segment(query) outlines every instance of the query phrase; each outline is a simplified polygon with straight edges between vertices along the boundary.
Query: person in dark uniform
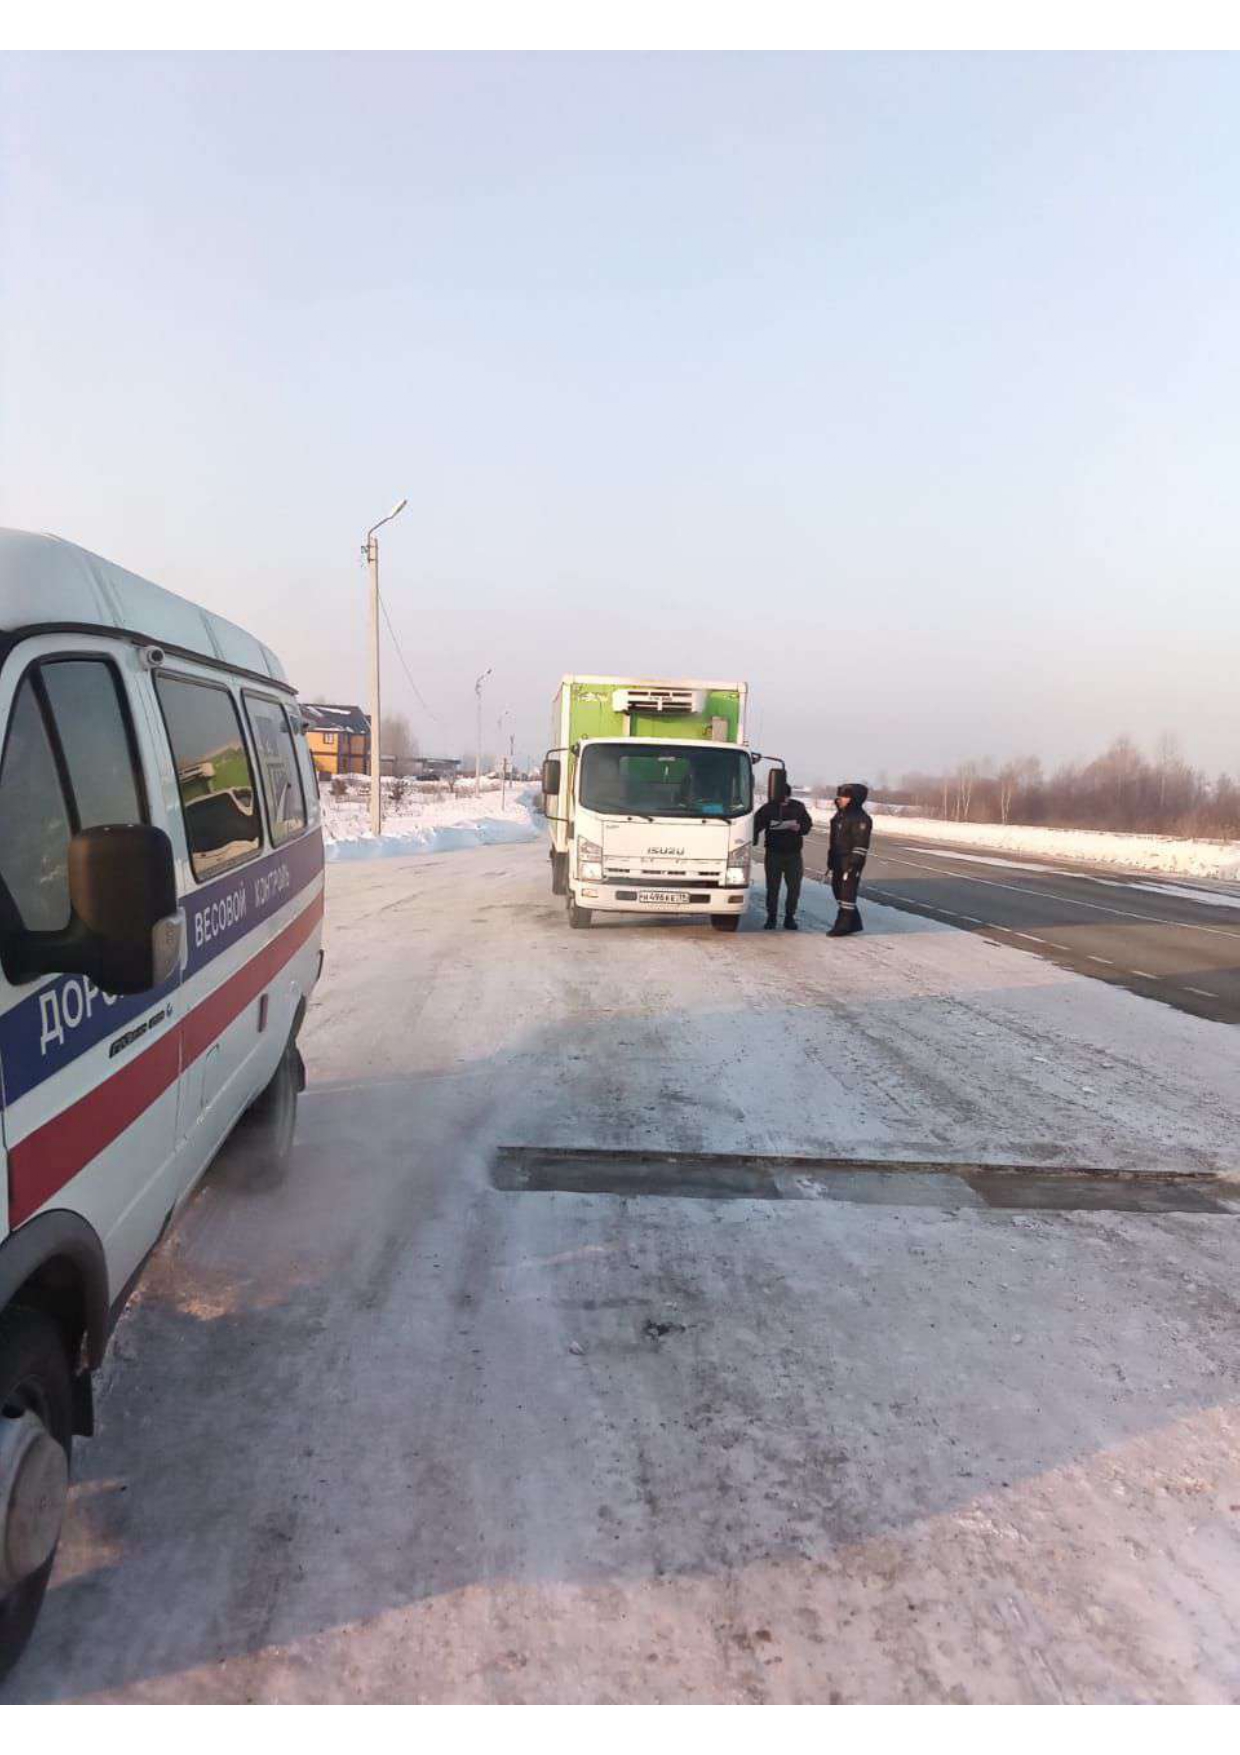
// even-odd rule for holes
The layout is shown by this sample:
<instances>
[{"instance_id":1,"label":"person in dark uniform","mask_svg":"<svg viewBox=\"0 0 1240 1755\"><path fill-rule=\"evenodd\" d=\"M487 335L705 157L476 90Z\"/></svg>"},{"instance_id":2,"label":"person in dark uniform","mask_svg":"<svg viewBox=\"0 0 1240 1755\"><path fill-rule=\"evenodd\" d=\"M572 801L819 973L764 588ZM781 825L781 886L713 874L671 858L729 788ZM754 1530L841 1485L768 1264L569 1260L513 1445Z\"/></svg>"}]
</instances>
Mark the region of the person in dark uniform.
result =
<instances>
[{"instance_id":1,"label":"person in dark uniform","mask_svg":"<svg viewBox=\"0 0 1240 1755\"><path fill-rule=\"evenodd\" d=\"M776 800L767 802L756 813L754 824L754 841L756 845L765 831L765 867L767 902L766 930L775 930L777 920L781 882L786 885L785 930L798 930L795 917L803 878L803 840L812 830L813 824L806 807L792 796L790 785L785 772L780 781L780 791Z\"/></svg>"},{"instance_id":2,"label":"person in dark uniform","mask_svg":"<svg viewBox=\"0 0 1240 1755\"><path fill-rule=\"evenodd\" d=\"M845 936L864 929L857 905L858 890L871 839L872 819L863 807L868 794L867 786L860 783L845 783L839 787L836 797L836 811L830 822L828 864L833 892L840 909L828 936Z\"/></svg>"}]
</instances>

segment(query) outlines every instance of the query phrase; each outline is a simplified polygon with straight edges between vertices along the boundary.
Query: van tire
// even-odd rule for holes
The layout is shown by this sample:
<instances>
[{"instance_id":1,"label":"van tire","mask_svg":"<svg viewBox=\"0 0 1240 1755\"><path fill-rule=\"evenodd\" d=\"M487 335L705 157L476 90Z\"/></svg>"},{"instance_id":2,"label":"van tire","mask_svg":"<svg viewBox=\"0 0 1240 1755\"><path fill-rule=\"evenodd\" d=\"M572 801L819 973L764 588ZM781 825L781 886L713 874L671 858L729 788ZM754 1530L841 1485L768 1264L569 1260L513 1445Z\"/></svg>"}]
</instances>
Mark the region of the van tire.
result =
<instances>
[{"instance_id":1,"label":"van tire","mask_svg":"<svg viewBox=\"0 0 1240 1755\"><path fill-rule=\"evenodd\" d=\"M568 858L567 854L552 853L552 894L558 896L567 895L568 883Z\"/></svg>"},{"instance_id":2,"label":"van tire","mask_svg":"<svg viewBox=\"0 0 1240 1755\"><path fill-rule=\"evenodd\" d=\"M304 1064L294 1038L290 1037L271 1080L239 1121L222 1154L230 1163L239 1162L269 1177L284 1170L291 1156L296 1124L298 1096L305 1083Z\"/></svg>"},{"instance_id":3,"label":"van tire","mask_svg":"<svg viewBox=\"0 0 1240 1755\"><path fill-rule=\"evenodd\" d=\"M571 897L568 906L568 914L570 927L577 929L590 928L592 921L592 913L590 909L580 907Z\"/></svg>"},{"instance_id":4,"label":"van tire","mask_svg":"<svg viewBox=\"0 0 1240 1755\"><path fill-rule=\"evenodd\" d=\"M60 1328L44 1311L15 1306L0 1316L0 1418L15 1418L26 1412L35 1412L65 1453L67 1463L71 1459L73 1416L71 1364ZM0 1682L12 1669L26 1647L34 1628L55 1561L55 1546L44 1564L0 1598Z\"/></svg>"},{"instance_id":5,"label":"van tire","mask_svg":"<svg viewBox=\"0 0 1240 1755\"><path fill-rule=\"evenodd\" d=\"M739 929L740 921L740 914L728 915L713 914L710 916L711 926L716 930L726 932L735 932Z\"/></svg>"}]
</instances>

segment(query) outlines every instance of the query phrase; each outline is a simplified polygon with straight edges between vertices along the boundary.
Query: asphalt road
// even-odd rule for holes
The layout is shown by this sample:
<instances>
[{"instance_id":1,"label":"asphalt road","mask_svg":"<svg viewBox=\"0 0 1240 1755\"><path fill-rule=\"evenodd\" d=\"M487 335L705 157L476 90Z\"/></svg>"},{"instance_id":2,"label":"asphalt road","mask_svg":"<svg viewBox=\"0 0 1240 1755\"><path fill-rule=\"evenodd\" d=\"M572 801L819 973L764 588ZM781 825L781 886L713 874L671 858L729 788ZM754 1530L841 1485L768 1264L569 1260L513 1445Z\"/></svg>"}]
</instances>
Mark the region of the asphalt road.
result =
<instances>
[{"instance_id":1,"label":"asphalt road","mask_svg":"<svg viewBox=\"0 0 1240 1755\"><path fill-rule=\"evenodd\" d=\"M998 854L986 848L935 847L876 833L862 892L863 913L865 897L1021 948L1081 974L1118 985L1200 1017L1231 1023L1240 1022L1240 895L1156 878L1119 875L1105 868L1072 868ZM825 866L827 836L818 830L807 847L807 868L815 873Z\"/></svg>"}]
</instances>

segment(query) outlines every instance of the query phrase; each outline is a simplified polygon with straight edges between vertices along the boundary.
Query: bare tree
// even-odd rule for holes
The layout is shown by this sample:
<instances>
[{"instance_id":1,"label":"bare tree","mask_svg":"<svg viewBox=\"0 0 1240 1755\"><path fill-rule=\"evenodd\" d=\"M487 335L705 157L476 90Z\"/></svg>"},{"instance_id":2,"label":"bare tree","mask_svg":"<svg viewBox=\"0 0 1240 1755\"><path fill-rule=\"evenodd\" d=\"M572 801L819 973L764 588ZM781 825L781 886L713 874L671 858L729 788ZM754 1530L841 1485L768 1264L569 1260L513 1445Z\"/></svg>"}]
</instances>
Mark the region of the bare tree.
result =
<instances>
[{"instance_id":1,"label":"bare tree","mask_svg":"<svg viewBox=\"0 0 1240 1755\"><path fill-rule=\"evenodd\" d=\"M404 761L419 755L419 745L407 715L402 714L392 714L381 717L381 747L385 755Z\"/></svg>"}]
</instances>

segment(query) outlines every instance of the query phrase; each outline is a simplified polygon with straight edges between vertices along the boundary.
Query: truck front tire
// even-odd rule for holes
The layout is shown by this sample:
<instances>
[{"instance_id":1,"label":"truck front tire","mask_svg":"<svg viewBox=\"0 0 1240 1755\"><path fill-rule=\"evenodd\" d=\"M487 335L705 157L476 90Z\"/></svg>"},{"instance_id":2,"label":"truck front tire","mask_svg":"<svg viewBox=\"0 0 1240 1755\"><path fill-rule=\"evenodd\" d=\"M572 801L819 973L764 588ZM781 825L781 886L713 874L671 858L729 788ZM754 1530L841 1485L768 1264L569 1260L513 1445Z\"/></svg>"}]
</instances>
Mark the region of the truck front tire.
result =
<instances>
[{"instance_id":1,"label":"truck front tire","mask_svg":"<svg viewBox=\"0 0 1240 1755\"><path fill-rule=\"evenodd\" d=\"M739 929L740 921L740 914L727 915L713 914L710 917L712 927L718 931L735 932Z\"/></svg>"},{"instance_id":2,"label":"truck front tire","mask_svg":"<svg viewBox=\"0 0 1240 1755\"><path fill-rule=\"evenodd\" d=\"M569 925L575 929L584 929L590 927L592 920L592 913L589 909L579 907L575 901L570 898L568 906Z\"/></svg>"}]
</instances>

